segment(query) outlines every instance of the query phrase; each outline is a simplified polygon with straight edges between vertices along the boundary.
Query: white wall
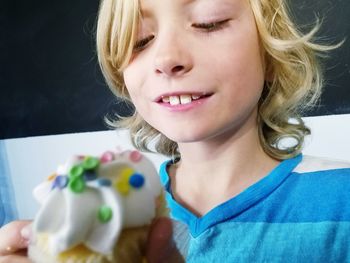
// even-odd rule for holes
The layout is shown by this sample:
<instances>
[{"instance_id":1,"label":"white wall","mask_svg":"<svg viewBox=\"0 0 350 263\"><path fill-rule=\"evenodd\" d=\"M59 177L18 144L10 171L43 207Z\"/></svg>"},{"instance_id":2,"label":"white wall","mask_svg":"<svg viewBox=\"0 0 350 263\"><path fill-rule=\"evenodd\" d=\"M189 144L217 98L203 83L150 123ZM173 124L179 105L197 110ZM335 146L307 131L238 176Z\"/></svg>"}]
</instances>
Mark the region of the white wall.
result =
<instances>
[{"instance_id":1,"label":"white wall","mask_svg":"<svg viewBox=\"0 0 350 263\"><path fill-rule=\"evenodd\" d=\"M38 207L33 197L31 192L34 187L49 175L54 172L58 164L64 163L68 157L76 154L93 155L99 155L108 150L114 150L118 147L125 150L132 148L128 135L126 131L106 131L100 132L47 136L35 137L16 139L4 140L8 163L16 200L19 218L32 218ZM303 119L312 130L312 136L307 139L304 154L327 157L334 159L350 160L350 114L343 115L316 117L311 117ZM154 162L157 167L166 158L153 154L147 154Z\"/></svg>"},{"instance_id":2,"label":"white wall","mask_svg":"<svg viewBox=\"0 0 350 263\"><path fill-rule=\"evenodd\" d=\"M310 127L312 131L312 135L307 138L305 147L304 154L312 155L350 161L350 113L345 115L336 115L317 117L312 117L304 118L304 120L309 127Z\"/></svg>"}]
</instances>

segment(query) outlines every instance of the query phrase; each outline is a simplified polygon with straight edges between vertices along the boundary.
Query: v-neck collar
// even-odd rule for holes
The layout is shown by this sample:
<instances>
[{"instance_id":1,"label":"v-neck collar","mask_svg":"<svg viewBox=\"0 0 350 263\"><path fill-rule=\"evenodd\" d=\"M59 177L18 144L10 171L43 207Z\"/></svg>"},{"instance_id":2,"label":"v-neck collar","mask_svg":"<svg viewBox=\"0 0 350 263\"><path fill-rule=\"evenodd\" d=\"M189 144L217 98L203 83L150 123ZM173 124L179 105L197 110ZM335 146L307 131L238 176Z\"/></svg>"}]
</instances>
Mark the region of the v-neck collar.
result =
<instances>
[{"instance_id":1,"label":"v-neck collar","mask_svg":"<svg viewBox=\"0 0 350 263\"><path fill-rule=\"evenodd\" d=\"M249 187L239 194L212 209L203 216L199 217L194 214L175 200L172 194L170 180L167 169L172 164L171 160L163 163L160 168L160 178L166 192L166 198L171 211L172 218L186 223L189 227L192 236L196 237L212 226L228 219L228 218L232 218L239 214L270 194L273 191L289 176L295 167L299 164L302 159L302 153L297 156L283 161L278 165L267 175Z\"/></svg>"}]
</instances>

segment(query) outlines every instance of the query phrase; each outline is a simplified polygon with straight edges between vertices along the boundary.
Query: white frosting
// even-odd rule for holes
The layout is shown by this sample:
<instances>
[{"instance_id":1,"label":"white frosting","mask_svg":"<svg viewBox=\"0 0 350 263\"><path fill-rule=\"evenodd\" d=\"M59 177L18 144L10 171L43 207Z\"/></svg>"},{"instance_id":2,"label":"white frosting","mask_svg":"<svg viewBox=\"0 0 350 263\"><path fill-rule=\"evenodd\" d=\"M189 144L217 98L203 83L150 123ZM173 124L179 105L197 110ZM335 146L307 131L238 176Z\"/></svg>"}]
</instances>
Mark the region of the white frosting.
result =
<instances>
[{"instance_id":1,"label":"white frosting","mask_svg":"<svg viewBox=\"0 0 350 263\"><path fill-rule=\"evenodd\" d=\"M144 156L139 160L132 162L130 158L132 152L129 151L115 156L115 160L107 163L101 163L96 171L97 178L107 178L111 180L113 185L120 177L120 172L127 167L144 176L145 181L141 188L134 188L130 187L130 192L126 195L119 193L114 186L100 186L97 180L86 181L86 187L84 191L80 193L76 193L67 187L60 189L56 187L52 190L52 181L46 181L40 184L34 191L34 195L42 205L35 219L33 228L35 233L49 233L49 249L54 254L60 253L79 244L84 244L92 250L107 255L111 254L122 229L126 227L133 227L145 225L150 223L154 217L156 208L155 200L160 193L161 189L157 173L152 163ZM72 166L81 163L80 158L74 157L68 161L65 165L59 166L57 174L61 175L68 174ZM98 210L102 205L107 205L112 211L112 218L107 222L101 222L98 218Z\"/></svg>"}]
</instances>

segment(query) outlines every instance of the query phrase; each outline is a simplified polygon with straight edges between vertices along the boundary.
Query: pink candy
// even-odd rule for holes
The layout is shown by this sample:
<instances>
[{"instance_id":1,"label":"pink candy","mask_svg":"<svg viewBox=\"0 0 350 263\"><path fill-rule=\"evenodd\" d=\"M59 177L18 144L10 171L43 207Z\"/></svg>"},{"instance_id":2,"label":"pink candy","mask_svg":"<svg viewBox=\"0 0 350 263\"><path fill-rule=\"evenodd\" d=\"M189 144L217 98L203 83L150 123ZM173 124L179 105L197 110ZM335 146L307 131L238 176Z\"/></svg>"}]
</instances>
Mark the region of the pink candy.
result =
<instances>
[{"instance_id":1,"label":"pink candy","mask_svg":"<svg viewBox=\"0 0 350 263\"><path fill-rule=\"evenodd\" d=\"M101 163L106 163L110 162L114 160L114 153L110 151L108 151L104 153L103 154L100 159Z\"/></svg>"},{"instance_id":2,"label":"pink candy","mask_svg":"<svg viewBox=\"0 0 350 263\"><path fill-rule=\"evenodd\" d=\"M142 154L140 152L136 151L132 151L129 156L129 159L133 162L137 162L141 161L142 157Z\"/></svg>"}]
</instances>

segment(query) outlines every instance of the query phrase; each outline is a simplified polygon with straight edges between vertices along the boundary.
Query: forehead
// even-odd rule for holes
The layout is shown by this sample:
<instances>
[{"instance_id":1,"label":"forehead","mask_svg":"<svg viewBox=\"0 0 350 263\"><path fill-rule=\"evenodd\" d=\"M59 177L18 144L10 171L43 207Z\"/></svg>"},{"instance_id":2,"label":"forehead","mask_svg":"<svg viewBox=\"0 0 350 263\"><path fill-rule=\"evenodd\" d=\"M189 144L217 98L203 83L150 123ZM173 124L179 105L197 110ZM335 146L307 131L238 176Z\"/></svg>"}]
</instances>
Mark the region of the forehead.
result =
<instances>
[{"instance_id":1,"label":"forehead","mask_svg":"<svg viewBox=\"0 0 350 263\"><path fill-rule=\"evenodd\" d=\"M181 4L189 4L193 2L204 1L202 0L171 0L171 1ZM145 5L150 4L153 2L158 1L167 1L165 0L140 0L141 5ZM216 1L214 0L208 0L210 1ZM207 0L203 0L206 1L207 1Z\"/></svg>"},{"instance_id":2,"label":"forehead","mask_svg":"<svg viewBox=\"0 0 350 263\"><path fill-rule=\"evenodd\" d=\"M247 0L140 0L139 3L140 10L143 17L151 16L155 11L157 9L163 9L170 8L168 9L185 8L192 8L203 7L207 6L209 8L215 9L219 6L222 8L234 8L246 2L250 2Z\"/></svg>"},{"instance_id":3,"label":"forehead","mask_svg":"<svg viewBox=\"0 0 350 263\"><path fill-rule=\"evenodd\" d=\"M139 1L140 5L140 8L143 14L147 14L148 13L153 9L157 8L158 5L162 3L165 5L177 5L186 6L191 4L192 3L200 1L207 1L205 0L169 0L171 1L165 0L141 0Z\"/></svg>"}]
</instances>

